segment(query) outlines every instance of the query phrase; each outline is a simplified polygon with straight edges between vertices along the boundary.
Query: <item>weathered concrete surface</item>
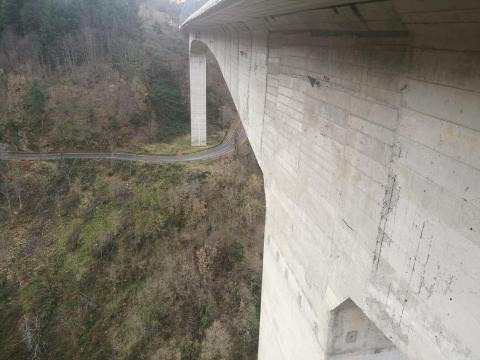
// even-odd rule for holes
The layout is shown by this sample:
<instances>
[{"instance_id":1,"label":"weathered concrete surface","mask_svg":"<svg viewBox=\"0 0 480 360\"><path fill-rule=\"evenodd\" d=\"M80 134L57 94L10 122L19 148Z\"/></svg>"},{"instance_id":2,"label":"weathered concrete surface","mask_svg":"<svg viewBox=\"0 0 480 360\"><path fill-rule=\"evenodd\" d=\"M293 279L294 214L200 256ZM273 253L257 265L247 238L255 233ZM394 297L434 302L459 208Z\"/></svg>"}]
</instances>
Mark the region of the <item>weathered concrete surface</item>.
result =
<instances>
[{"instance_id":1,"label":"weathered concrete surface","mask_svg":"<svg viewBox=\"0 0 480 360\"><path fill-rule=\"evenodd\" d=\"M190 18L183 27L211 49L220 66L264 175L267 201L259 358L264 359L332 359L328 346L332 333L333 310L348 299L353 300L368 318L408 359L480 359L480 116L480 5L477 0L397 0L393 1L287 0L212 0ZM388 359L387 354L379 353L377 359ZM359 359L373 358L360 354Z\"/></svg>"},{"instance_id":2,"label":"weathered concrete surface","mask_svg":"<svg viewBox=\"0 0 480 360\"><path fill-rule=\"evenodd\" d=\"M343 303L333 312L329 330L330 336L327 351L327 359L338 360L375 359L403 360L407 359L405 355L395 348L391 341L383 335L381 331L373 324L353 301L348 300Z\"/></svg>"}]
</instances>

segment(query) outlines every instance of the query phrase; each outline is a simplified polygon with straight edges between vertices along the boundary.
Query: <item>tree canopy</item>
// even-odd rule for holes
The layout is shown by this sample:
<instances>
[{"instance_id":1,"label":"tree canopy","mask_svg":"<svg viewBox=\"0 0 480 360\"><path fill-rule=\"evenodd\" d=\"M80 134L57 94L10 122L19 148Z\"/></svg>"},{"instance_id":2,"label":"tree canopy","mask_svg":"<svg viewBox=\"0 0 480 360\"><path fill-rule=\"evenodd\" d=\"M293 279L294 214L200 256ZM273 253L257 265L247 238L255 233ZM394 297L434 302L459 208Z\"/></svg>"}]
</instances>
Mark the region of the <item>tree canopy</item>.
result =
<instances>
[{"instance_id":1,"label":"tree canopy","mask_svg":"<svg viewBox=\"0 0 480 360\"><path fill-rule=\"evenodd\" d=\"M0 0L0 30L2 34L5 30L9 29L20 35L35 33L39 36L40 44L44 47L48 47L60 36L76 32L82 27L94 28L96 32L101 32L104 36L136 36L140 35L140 23L137 15L138 11L138 3L133 0Z\"/></svg>"}]
</instances>

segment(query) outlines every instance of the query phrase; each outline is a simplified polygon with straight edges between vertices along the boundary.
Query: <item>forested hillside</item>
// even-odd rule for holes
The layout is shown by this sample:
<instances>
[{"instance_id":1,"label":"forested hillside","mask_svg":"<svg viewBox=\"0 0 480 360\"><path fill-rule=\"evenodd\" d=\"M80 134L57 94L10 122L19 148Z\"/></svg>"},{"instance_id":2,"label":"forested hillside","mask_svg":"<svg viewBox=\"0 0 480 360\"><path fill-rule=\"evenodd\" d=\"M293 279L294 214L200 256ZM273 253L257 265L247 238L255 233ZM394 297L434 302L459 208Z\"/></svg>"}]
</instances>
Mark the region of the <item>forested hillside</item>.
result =
<instances>
[{"instance_id":1,"label":"forested hillside","mask_svg":"<svg viewBox=\"0 0 480 360\"><path fill-rule=\"evenodd\" d=\"M233 156L217 161L164 166L128 162L69 160L46 162L0 162L0 360L41 359L255 359L258 345L264 205L262 176L250 148L246 144ZM188 45L177 24L178 4L164 0L0 0L0 151L113 150L164 152L190 151L188 130ZM208 122L211 145L220 140L236 115L218 70L209 65Z\"/></svg>"},{"instance_id":2,"label":"forested hillside","mask_svg":"<svg viewBox=\"0 0 480 360\"><path fill-rule=\"evenodd\" d=\"M106 150L155 151L155 144L169 142L175 139L182 151L189 141L177 137L188 134L187 66L188 56L186 39L178 30L176 16L180 6L166 1L106 0L1 0L0 81L0 147L12 150ZM210 124L211 143L220 140L229 121L214 115ZM209 95L211 111L218 111L220 105L218 91ZM214 91L218 87L210 86Z\"/></svg>"},{"instance_id":3,"label":"forested hillside","mask_svg":"<svg viewBox=\"0 0 480 360\"><path fill-rule=\"evenodd\" d=\"M40 65L48 68L68 67L72 68L81 64L93 64L107 60L114 62L123 63L135 60L137 50L141 43L141 26L138 16L138 3L130 0L19 0L1 0L1 19L0 28L3 33L9 31L18 36L28 36L28 50L32 55L30 62L35 56L40 56ZM8 64L13 67L18 66L18 62ZM4 53L10 61L10 54Z\"/></svg>"},{"instance_id":4,"label":"forested hillside","mask_svg":"<svg viewBox=\"0 0 480 360\"><path fill-rule=\"evenodd\" d=\"M0 210L0 359L255 359L257 350L261 280L260 276L264 213L262 182L252 154L248 150L234 159L193 166L157 166L126 163L85 161L0 163L0 185L11 184L10 189L3 186Z\"/></svg>"}]
</instances>

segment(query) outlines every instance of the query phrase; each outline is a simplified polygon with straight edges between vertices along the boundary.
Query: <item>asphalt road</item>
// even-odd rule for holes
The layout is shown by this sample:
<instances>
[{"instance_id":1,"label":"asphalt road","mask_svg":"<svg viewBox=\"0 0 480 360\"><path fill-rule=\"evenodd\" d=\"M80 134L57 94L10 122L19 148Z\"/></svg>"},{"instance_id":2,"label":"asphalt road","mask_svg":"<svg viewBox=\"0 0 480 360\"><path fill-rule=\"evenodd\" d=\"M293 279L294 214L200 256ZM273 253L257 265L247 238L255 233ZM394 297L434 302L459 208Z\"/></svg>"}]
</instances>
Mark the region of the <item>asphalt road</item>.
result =
<instances>
[{"instance_id":1,"label":"asphalt road","mask_svg":"<svg viewBox=\"0 0 480 360\"><path fill-rule=\"evenodd\" d=\"M214 160L225 156L235 152L236 147L245 142L247 138L244 130L242 126L237 126L229 137L222 143L217 146L201 151L194 153L182 155L166 155L140 154L117 152L76 152L54 153L27 153L5 152L0 152L0 160L6 161L9 160L29 160L27 161L38 160L45 161L52 160L75 159L109 159L127 161L141 161L147 163L159 164L182 163L206 160Z\"/></svg>"}]
</instances>

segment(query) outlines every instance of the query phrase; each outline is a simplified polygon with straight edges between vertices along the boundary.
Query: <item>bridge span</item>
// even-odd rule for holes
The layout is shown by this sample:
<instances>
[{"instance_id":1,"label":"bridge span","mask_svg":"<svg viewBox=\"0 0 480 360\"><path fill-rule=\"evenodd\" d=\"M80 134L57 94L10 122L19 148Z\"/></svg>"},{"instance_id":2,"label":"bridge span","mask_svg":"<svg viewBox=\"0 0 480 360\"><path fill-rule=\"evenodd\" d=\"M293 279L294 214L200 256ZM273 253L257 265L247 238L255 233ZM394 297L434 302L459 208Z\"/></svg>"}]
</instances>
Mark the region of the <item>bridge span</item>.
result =
<instances>
[{"instance_id":1,"label":"bridge span","mask_svg":"<svg viewBox=\"0 0 480 360\"><path fill-rule=\"evenodd\" d=\"M192 141L200 146L206 137L205 94L205 53L210 50L217 60L264 175L267 202L259 359L363 359L480 360L480 2L469 0L209 0L184 21L182 27L190 36L191 70Z\"/></svg>"}]
</instances>

